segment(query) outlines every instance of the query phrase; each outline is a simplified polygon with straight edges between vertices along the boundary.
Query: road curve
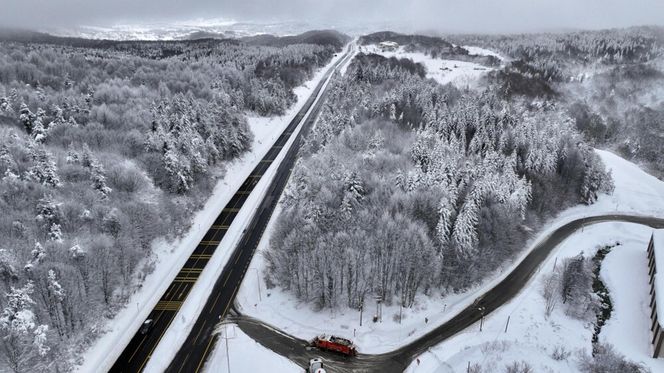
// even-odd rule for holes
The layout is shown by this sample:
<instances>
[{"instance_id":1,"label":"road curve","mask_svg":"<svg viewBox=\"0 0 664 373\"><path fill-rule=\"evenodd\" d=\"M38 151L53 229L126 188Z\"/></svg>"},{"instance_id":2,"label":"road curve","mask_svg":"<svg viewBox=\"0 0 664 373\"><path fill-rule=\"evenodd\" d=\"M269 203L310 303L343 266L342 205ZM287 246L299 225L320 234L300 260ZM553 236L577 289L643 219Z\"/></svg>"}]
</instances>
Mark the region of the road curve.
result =
<instances>
[{"instance_id":1,"label":"road curve","mask_svg":"<svg viewBox=\"0 0 664 373\"><path fill-rule=\"evenodd\" d=\"M265 347L291 360L302 367L306 367L310 358L321 356L330 363L325 369L330 372L403 372L413 359L427 350L451 337L480 320L481 314L478 308L484 307L484 315L489 314L515 297L526 285L537 269L555 248L575 232L593 224L609 222L622 222L639 224L654 228L664 228L664 218L619 214L608 214L577 219L563 225L551 233L537 244L532 250L506 277L491 289L477 298L473 304L460 311L456 316L414 341L396 350L381 354L360 354L356 357L350 358L317 350L312 350L307 347L308 342L287 334L251 317L241 315L235 310L236 315L233 319L244 333Z\"/></svg>"}]
</instances>

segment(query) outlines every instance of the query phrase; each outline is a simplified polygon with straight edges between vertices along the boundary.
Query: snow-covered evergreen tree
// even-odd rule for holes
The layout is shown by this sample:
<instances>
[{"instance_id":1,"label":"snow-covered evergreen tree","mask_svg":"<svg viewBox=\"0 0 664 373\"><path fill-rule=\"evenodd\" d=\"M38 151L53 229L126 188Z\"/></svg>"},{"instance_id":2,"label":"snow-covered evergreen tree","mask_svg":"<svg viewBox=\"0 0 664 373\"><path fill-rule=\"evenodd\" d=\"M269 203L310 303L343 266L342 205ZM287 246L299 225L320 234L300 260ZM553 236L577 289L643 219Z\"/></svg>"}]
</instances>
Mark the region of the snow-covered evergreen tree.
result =
<instances>
[{"instance_id":1,"label":"snow-covered evergreen tree","mask_svg":"<svg viewBox=\"0 0 664 373\"><path fill-rule=\"evenodd\" d=\"M50 349L47 343L48 325L38 325L32 308L35 304L31 297L35 286L29 281L21 288L11 288L10 292L6 294L7 302L0 317L0 332L2 336L1 341L5 351L4 358L9 367L16 373L33 371L40 365L40 358L47 354Z\"/></svg>"},{"instance_id":2,"label":"snow-covered evergreen tree","mask_svg":"<svg viewBox=\"0 0 664 373\"><path fill-rule=\"evenodd\" d=\"M19 110L19 119L24 126L28 135L32 135L33 127L34 127L35 115L33 114L25 103L22 103Z\"/></svg>"},{"instance_id":3,"label":"snow-covered evergreen tree","mask_svg":"<svg viewBox=\"0 0 664 373\"><path fill-rule=\"evenodd\" d=\"M98 191L103 199L107 198L112 191L107 185L104 167L91 152L87 144L84 144L83 150L80 162L85 167L89 169L92 186L94 190ZM76 161L77 155L75 154L68 155L68 160L71 156L72 163Z\"/></svg>"},{"instance_id":4,"label":"snow-covered evergreen tree","mask_svg":"<svg viewBox=\"0 0 664 373\"><path fill-rule=\"evenodd\" d=\"M57 167L51 155L43 146L37 145L30 145L29 150L32 157L33 164L29 169L27 173L28 178L49 187L57 187L62 186L57 172Z\"/></svg>"}]
</instances>

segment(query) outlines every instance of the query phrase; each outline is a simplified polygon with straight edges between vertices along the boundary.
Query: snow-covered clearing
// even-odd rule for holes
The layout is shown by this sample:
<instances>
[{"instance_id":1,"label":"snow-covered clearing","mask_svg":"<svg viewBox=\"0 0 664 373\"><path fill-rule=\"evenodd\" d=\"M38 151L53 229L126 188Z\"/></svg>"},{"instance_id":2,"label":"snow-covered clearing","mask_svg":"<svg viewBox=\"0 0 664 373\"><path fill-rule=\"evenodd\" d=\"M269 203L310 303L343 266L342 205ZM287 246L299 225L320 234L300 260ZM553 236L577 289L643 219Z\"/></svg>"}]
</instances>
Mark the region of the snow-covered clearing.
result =
<instances>
[{"instance_id":1,"label":"snow-covered clearing","mask_svg":"<svg viewBox=\"0 0 664 373\"><path fill-rule=\"evenodd\" d=\"M462 294L453 294L442 297L417 296L414 308L401 310L399 306L383 307L382 322L374 323L370 320L376 312L376 303L372 301L364 307L362 326L360 326L360 315L357 310L345 308L324 312L315 311L310 305L297 302L292 295L277 288L267 291L264 280L251 275L246 277L237 296L237 303L243 313L264 321L299 338L310 339L321 333L330 333L353 339L362 353L377 353L390 351L413 341L452 317L460 310L472 303L475 298L501 281L530 251L536 244L562 225L579 218L601 214L624 213L664 216L664 183L641 170L637 166L610 152L596 150L607 166L612 171L616 188L613 195L601 195L596 204L589 206L581 205L566 210L549 222L543 230L526 245L528 249L513 263L497 271L483 284ZM267 249L274 222L279 215L276 211L258 247L258 251L250 266L262 273L264 266L263 252ZM593 242L587 249L594 247L601 242ZM261 290L261 300L258 293L259 285ZM399 323L400 310L402 315Z\"/></svg>"},{"instance_id":2,"label":"snow-covered clearing","mask_svg":"<svg viewBox=\"0 0 664 373\"><path fill-rule=\"evenodd\" d=\"M461 47L465 49L468 51L470 55L489 56L493 56L497 58L502 61L506 61L507 59L505 57L498 53L494 51L487 49L479 47L473 46L465 46L465 45Z\"/></svg>"},{"instance_id":3,"label":"snow-covered clearing","mask_svg":"<svg viewBox=\"0 0 664 373\"><path fill-rule=\"evenodd\" d=\"M262 346L253 340L233 324L221 326L218 330L220 338L218 343L204 367L204 372L213 373L242 372L277 372L281 373L302 372L301 368L286 358L276 354L270 350ZM226 339L228 342L228 354L226 348Z\"/></svg>"},{"instance_id":4,"label":"snow-covered clearing","mask_svg":"<svg viewBox=\"0 0 664 373\"><path fill-rule=\"evenodd\" d=\"M600 341L614 345L617 351L633 361L646 365L654 372L664 371L664 360L650 358L651 352L648 307L647 244L652 229L638 225L627 223L602 223L577 232L562 243L555 252L542 266L527 288L514 299L485 318L482 333L478 324L429 350L412 363L407 372L428 373L461 372L466 370L469 362L480 366L483 372L503 371L506 365L515 362L526 361L538 372L576 372L580 353L590 354L593 325L570 317L565 314L562 305L558 305L549 318L545 318L545 304L541 290L545 283L544 277L553 271L555 264L560 265L563 258L572 257L583 251L586 257L592 257L598 247L620 242L607 256L602 264L601 275L608 289L615 309L600 335ZM556 360L553 356L554 349L562 347L570 354L567 358ZM505 333L508 317L509 325Z\"/></svg>"},{"instance_id":5,"label":"snow-covered clearing","mask_svg":"<svg viewBox=\"0 0 664 373\"><path fill-rule=\"evenodd\" d=\"M427 77L432 78L441 84L446 84L450 83L460 88L474 87L481 76L494 69L492 68L466 61L437 59L420 52L406 52L402 46L394 51L384 51L379 47L375 45L367 45L361 47L360 52L380 54L386 57L407 58L412 60L413 62L420 63L426 67L427 71Z\"/></svg>"},{"instance_id":6,"label":"snow-covered clearing","mask_svg":"<svg viewBox=\"0 0 664 373\"><path fill-rule=\"evenodd\" d=\"M194 216L192 226L185 236L174 242L153 242L153 255L150 259L155 270L144 279L140 289L130 299L126 307L111 320L106 320L99 327L103 335L83 354L82 363L77 370L81 372L107 371L121 353L141 325L203 237L220 212L253 169L304 104L324 74L344 53L339 53L328 66L318 71L313 79L295 90L298 100L283 116L268 118L249 116L248 121L254 136L252 150L229 164L224 177L219 180L203 209ZM274 162L272 167L268 170L240 212L193 289L164 338L171 341L163 355L157 355L161 348L156 348L154 356L161 359L152 358L145 371L154 364L156 372L170 361L170 357L176 353L177 341L185 337L189 329L193 326L198 310L203 304L199 299L204 299L211 290L215 281L232 251L233 244L239 239L242 228L259 202L271 176L278 162Z\"/></svg>"}]
</instances>

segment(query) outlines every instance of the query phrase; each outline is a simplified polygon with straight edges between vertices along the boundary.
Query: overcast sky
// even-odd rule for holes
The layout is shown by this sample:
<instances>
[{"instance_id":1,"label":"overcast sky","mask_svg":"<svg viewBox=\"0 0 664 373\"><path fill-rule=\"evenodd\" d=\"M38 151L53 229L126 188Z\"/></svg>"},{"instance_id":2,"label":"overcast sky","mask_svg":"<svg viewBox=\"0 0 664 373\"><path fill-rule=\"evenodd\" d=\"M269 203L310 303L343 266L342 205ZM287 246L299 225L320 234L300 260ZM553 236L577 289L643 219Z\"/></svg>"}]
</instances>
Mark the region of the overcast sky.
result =
<instances>
[{"instance_id":1,"label":"overcast sky","mask_svg":"<svg viewBox=\"0 0 664 373\"><path fill-rule=\"evenodd\" d=\"M233 19L239 21L256 21L261 22L306 20L314 24L318 22L351 24L365 21L397 23L413 29L433 29L445 31L476 32L498 32L537 31L576 28L590 29L649 24L664 25L664 0L0 0L0 26L22 26L28 28L41 28L53 26L110 25L118 23L138 23L143 22L188 20L201 17L213 17Z\"/></svg>"}]
</instances>

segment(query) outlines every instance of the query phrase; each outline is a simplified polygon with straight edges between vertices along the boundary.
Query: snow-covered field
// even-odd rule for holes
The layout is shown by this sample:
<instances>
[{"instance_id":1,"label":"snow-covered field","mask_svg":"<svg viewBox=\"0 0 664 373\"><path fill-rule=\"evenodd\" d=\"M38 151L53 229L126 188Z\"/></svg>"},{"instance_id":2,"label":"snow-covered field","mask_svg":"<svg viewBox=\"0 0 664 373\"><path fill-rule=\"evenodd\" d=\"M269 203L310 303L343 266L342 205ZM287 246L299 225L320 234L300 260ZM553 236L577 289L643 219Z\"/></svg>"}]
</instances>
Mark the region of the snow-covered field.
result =
<instances>
[{"instance_id":1,"label":"snow-covered field","mask_svg":"<svg viewBox=\"0 0 664 373\"><path fill-rule=\"evenodd\" d=\"M382 322L374 323L370 320L376 312L376 304L367 304L364 311L362 326L360 326L360 313L356 310L348 309L320 312L313 310L310 305L297 302L293 297L277 288L267 291L263 279L258 280L255 276L246 276L237 297L237 302L243 313L259 319L300 338L309 339L320 333L331 333L353 339L361 352L368 353L387 352L414 340L450 318L471 303L476 297L496 284L542 239L546 237L554 230L570 221L587 216L611 213L625 213L664 216L664 183L641 170L637 166L610 152L596 150L607 166L612 171L616 188L613 195L601 195L596 204L589 206L579 206L566 210L547 224L545 229L527 244L528 249L511 265L496 271L485 284L461 294L453 294L443 298L418 296L414 308L401 310L397 307L383 307ZM273 216L250 266L262 272L265 263L261 254L267 249L272 226L278 215L278 210ZM594 248L600 242L595 242L587 248ZM258 293L259 285L261 290L261 300ZM402 315L399 323L400 310Z\"/></svg>"},{"instance_id":2,"label":"snow-covered field","mask_svg":"<svg viewBox=\"0 0 664 373\"><path fill-rule=\"evenodd\" d=\"M487 56L493 56L497 58L502 61L506 61L506 58L502 55L494 51L487 49L479 47L473 46L467 46L465 45L461 47L465 49L472 55Z\"/></svg>"},{"instance_id":3,"label":"snow-covered field","mask_svg":"<svg viewBox=\"0 0 664 373\"><path fill-rule=\"evenodd\" d=\"M280 356L262 346L253 340L233 324L220 326L217 330L220 336L220 341L205 364L203 371L209 373L248 372L276 372L283 373L302 372L301 368L286 358ZM228 354L226 348L226 340L228 340Z\"/></svg>"},{"instance_id":4,"label":"snow-covered field","mask_svg":"<svg viewBox=\"0 0 664 373\"><path fill-rule=\"evenodd\" d=\"M153 258L155 271L145 278L139 291L132 296L125 309L119 312L114 319L105 321L99 328L103 334L83 355L83 362L78 368L79 372L107 371L138 329L185 262L228 201L300 109L328 68L344 55L340 53L326 68L320 70L311 81L294 90L299 100L284 116L269 118L249 116L248 121L254 135L252 150L228 165L224 178L220 179L203 209L196 214L189 232L182 238L174 242L153 242ZM178 317L164 337L166 339L174 338L173 343L166 348L168 356L175 354L174 344L192 327L198 308L203 306L198 300L205 299L205 294L211 291L217 272L221 271L231 252L231 248L238 238L243 226L242 222L247 221L260 198L257 193L253 193L238 215L212 258L180 310ZM257 192L266 187L269 177L263 177L256 187ZM159 367L169 362L163 359L151 359L151 363ZM265 175L274 171L272 166Z\"/></svg>"},{"instance_id":5,"label":"snow-covered field","mask_svg":"<svg viewBox=\"0 0 664 373\"><path fill-rule=\"evenodd\" d=\"M477 324L423 354L411 364L407 372L427 373L460 372L466 371L468 364L481 366L483 372L503 371L506 365L515 362L527 361L536 372L579 372L577 365L581 353L590 354L593 325L566 316L560 303L549 318L545 319L544 300L541 294L545 276L552 272L556 263L560 263L563 258L574 256L583 250L585 257L591 257L599 246L620 242L605 259L601 271L602 278L608 286L614 307L611 317L600 335L600 341L613 344L617 351L631 360L646 365L654 372L664 372L664 360L650 358L650 336L648 310L647 244L651 230L640 225L625 223L602 223L577 232L562 243L551 257L545 262L524 292L485 318L482 333ZM555 348L562 346L570 355L565 359L557 360L552 356ZM509 325L505 333L508 316Z\"/></svg>"},{"instance_id":6,"label":"snow-covered field","mask_svg":"<svg viewBox=\"0 0 664 373\"><path fill-rule=\"evenodd\" d=\"M408 58L414 62L423 64L427 70L427 77L432 78L442 84L446 84L450 83L460 88L474 87L480 77L493 69L482 65L466 61L452 60L436 59L419 52L407 52L401 47L394 51L384 51L375 45L367 45L361 47L360 51L366 53L373 53L382 55L386 57ZM483 53L492 53L494 52L482 49ZM478 47L476 52L481 51Z\"/></svg>"}]
</instances>

